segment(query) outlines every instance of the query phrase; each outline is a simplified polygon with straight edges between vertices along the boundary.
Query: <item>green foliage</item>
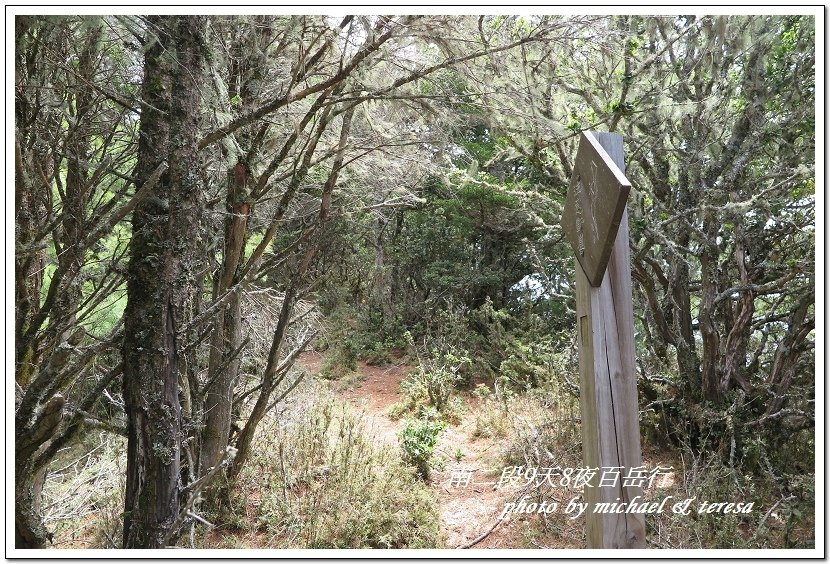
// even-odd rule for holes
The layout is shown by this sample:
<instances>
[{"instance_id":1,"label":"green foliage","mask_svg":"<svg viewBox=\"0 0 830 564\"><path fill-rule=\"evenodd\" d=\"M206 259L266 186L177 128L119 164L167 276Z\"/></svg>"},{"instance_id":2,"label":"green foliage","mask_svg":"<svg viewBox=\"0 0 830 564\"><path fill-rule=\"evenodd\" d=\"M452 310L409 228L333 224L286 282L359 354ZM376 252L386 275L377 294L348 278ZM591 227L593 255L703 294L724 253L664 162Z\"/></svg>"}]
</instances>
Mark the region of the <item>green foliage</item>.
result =
<instances>
[{"instance_id":1,"label":"green foliage","mask_svg":"<svg viewBox=\"0 0 830 564\"><path fill-rule=\"evenodd\" d=\"M426 355L419 354L412 342L412 346L419 360L418 366L401 383L402 400L390 408L390 416L396 418L407 412L411 412L430 407L446 421L455 424L459 422L465 410L463 401L457 397L452 397L459 386L469 381L469 368L472 362L465 352L450 346L445 346L445 352L441 352L436 348Z\"/></svg>"},{"instance_id":2,"label":"green foliage","mask_svg":"<svg viewBox=\"0 0 830 564\"><path fill-rule=\"evenodd\" d=\"M404 356L409 348L410 337L398 318L375 319L368 313L372 310L366 308L359 312L357 318L357 330L352 337L359 358L364 360L371 365L383 365L391 362L393 355Z\"/></svg>"},{"instance_id":3,"label":"green foliage","mask_svg":"<svg viewBox=\"0 0 830 564\"><path fill-rule=\"evenodd\" d=\"M454 391L457 385L464 381L463 369L472 363L470 358L464 354L457 356L452 352L448 352L435 358L429 358L422 362L417 371L412 377L426 392L430 405L434 406L439 412L443 412L447 406L451 395Z\"/></svg>"},{"instance_id":4,"label":"green foliage","mask_svg":"<svg viewBox=\"0 0 830 564\"><path fill-rule=\"evenodd\" d=\"M410 287L417 291L408 301L409 310L401 313L406 321L457 304L472 309L481 306L488 298L502 308L511 302L514 287L525 277L533 274L538 265L532 259L539 251L546 255L552 247L544 237L547 223L555 221L550 212L554 206L535 184L534 171L515 150L509 138L480 123L474 123L458 133L455 140L458 146L453 168L444 178L432 177L422 187L423 206L405 213L402 228L389 253L398 271L412 282ZM418 302L427 299L433 302L420 307Z\"/></svg>"},{"instance_id":5,"label":"green foliage","mask_svg":"<svg viewBox=\"0 0 830 564\"><path fill-rule=\"evenodd\" d=\"M492 395L492 392L488 386L484 384L480 383L475 385L472 395L482 400L485 400Z\"/></svg>"},{"instance_id":6,"label":"green foliage","mask_svg":"<svg viewBox=\"0 0 830 564\"><path fill-rule=\"evenodd\" d=\"M407 420L404 427L399 433L399 438L404 461L415 466L421 478L428 479L430 474L430 465L434 449L439 435L446 427L446 423L437 419L437 414L426 412L420 418Z\"/></svg>"},{"instance_id":7,"label":"green foliage","mask_svg":"<svg viewBox=\"0 0 830 564\"><path fill-rule=\"evenodd\" d=\"M492 303L488 301L479 308L471 312L469 324L477 333L475 352L476 363L475 371L493 379L501 391L524 391L534 388L554 385L557 378L574 370L576 366L570 366L567 357L569 351L565 347L567 333L557 339L538 315L528 312L518 315L511 314L508 310L495 309Z\"/></svg>"},{"instance_id":8,"label":"green foliage","mask_svg":"<svg viewBox=\"0 0 830 564\"><path fill-rule=\"evenodd\" d=\"M380 366L388 364L392 361L392 359L389 346L384 344L375 342L366 350L362 353L362 357L369 366Z\"/></svg>"},{"instance_id":9,"label":"green foliage","mask_svg":"<svg viewBox=\"0 0 830 564\"><path fill-rule=\"evenodd\" d=\"M326 356L325 356L321 365L320 374L323 378L331 380L337 380L357 369L357 348L351 339L347 339L336 344L333 350Z\"/></svg>"},{"instance_id":10,"label":"green foliage","mask_svg":"<svg viewBox=\"0 0 830 564\"><path fill-rule=\"evenodd\" d=\"M348 349L344 361L363 360L368 364L380 366L391 363L394 358L399 358L406 355L411 338L399 317L386 317L378 314L369 304L349 304L348 291L345 284L340 284L340 290L329 290L321 294L319 299L324 300L325 308L328 312L330 330L323 346L344 347Z\"/></svg>"},{"instance_id":11,"label":"green foliage","mask_svg":"<svg viewBox=\"0 0 830 564\"><path fill-rule=\"evenodd\" d=\"M533 341L527 344L518 339L513 339L507 348L508 356L499 366L499 377L503 384L511 387L528 389L537 387L551 378L551 367L554 361L554 353L552 343L549 339L541 341Z\"/></svg>"},{"instance_id":12,"label":"green foliage","mask_svg":"<svg viewBox=\"0 0 830 564\"><path fill-rule=\"evenodd\" d=\"M403 412L414 412L418 407L428 404L428 395L423 381L418 378L414 377L414 374L410 374L401 382L400 387L402 395L402 399L399 403Z\"/></svg>"},{"instance_id":13,"label":"green foliage","mask_svg":"<svg viewBox=\"0 0 830 564\"><path fill-rule=\"evenodd\" d=\"M387 414L390 419L394 421L398 420L411 409L406 403L398 401L392 404L387 408Z\"/></svg>"},{"instance_id":14,"label":"green foliage","mask_svg":"<svg viewBox=\"0 0 830 564\"><path fill-rule=\"evenodd\" d=\"M337 380L332 382L331 387L332 391L340 391L353 390L359 388L361 388L366 378L364 374L359 371L353 371L345 374Z\"/></svg>"}]
</instances>

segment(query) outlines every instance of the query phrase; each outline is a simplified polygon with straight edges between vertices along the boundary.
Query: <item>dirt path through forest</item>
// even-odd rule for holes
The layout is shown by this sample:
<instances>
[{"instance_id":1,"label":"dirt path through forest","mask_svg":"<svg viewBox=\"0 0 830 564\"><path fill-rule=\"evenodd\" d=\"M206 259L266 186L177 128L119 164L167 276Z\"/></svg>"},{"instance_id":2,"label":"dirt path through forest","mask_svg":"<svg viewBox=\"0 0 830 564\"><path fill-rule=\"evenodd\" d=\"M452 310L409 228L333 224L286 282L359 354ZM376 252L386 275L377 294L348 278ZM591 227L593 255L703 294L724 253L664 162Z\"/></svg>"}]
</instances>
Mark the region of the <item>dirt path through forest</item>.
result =
<instances>
[{"instance_id":1,"label":"dirt path through forest","mask_svg":"<svg viewBox=\"0 0 830 564\"><path fill-rule=\"evenodd\" d=\"M464 396L467 408L459 424L448 427L441 435L434 454L444 460L443 469L433 471L430 484L437 494L440 508L440 524L448 548L455 548L469 543L492 528L505 506L517 494L513 490L495 487L501 475L500 446L497 440L474 436L476 410L480 407L478 397ZM349 376L347 381L334 382L332 387L364 417L368 433L385 443L398 448L398 432L404 425L403 420L393 421L388 415L389 406L401 399L400 384L414 367L404 364L393 364L386 366L371 366L359 361L356 379ZM513 518L501 523L477 544L474 548L528 548L527 543L522 542L523 519ZM299 364L312 373L319 373L322 356L318 353L306 352L298 360Z\"/></svg>"}]
</instances>

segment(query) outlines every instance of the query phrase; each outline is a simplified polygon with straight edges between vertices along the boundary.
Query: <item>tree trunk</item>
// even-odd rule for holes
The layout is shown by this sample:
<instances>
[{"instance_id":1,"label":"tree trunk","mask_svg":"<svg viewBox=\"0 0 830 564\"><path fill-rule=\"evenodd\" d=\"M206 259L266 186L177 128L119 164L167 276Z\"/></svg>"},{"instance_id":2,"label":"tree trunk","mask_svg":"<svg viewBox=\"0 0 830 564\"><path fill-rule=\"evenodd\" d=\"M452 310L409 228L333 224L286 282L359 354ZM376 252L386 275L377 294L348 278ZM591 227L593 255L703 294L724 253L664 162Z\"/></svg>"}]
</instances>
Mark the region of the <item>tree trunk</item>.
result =
<instances>
[{"instance_id":1,"label":"tree trunk","mask_svg":"<svg viewBox=\"0 0 830 564\"><path fill-rule=\"evenodd\" d=\"M217 318L211 349L209 368L209 377L204 393L204 424L200 454L200 473L204 474L220 462L228 444L232 415L233 393L239 371L242 340L241 318L242 314L242 296L240 288L229 299ZM217 298L240 281L237 275L243 256L248 216L250 211L246 187L249 176L247 166L240 160L230 172L227 202L228 217L225 226L225 244L222 271L217 289Z\"/></svg>"},{"instance_id":2,"label":"tree trunk","mask_svg":"<svg viewBox=\"0 0 830 564\"><path fill-rule=\"evenodd\" d=\"M55 120L33 92L46 73L36 56L41 43L49 39L50 27L34 17L16 16L15 21L16 49L15 72L15 319L16 383L24 388L33 380L38 359L38 349L31 335L39 309L45 261L45 247L38 242L37 234L50 206L49 191L40 178L32 177L31 170L39 170L44 178L52 177L54 159L49 153L49 144L40 141L39 125Z\"/></svg>"},{"instance_id":3,"label":"tree trunk","mask_svg":"<svg viewBox=\"0 0 830 564\"><path fill-rule=\"evenodd\" d=\"M51 146L44 141L53 135L48 128L61 119L44 108L41 84L54 80L55 67L44 63L42 58L28 55L41 49L64 54L73 36L65 19L59 18L51 22L18 17L16 24L18 39L16 110L15 166L16 230L16 304L15 483L16 522L15 541L17 548L42 548L51 537L42 522L40 511L41 492L50 456L41 456L62 422L65 399L59 393L76 373L64 371L85 332L77 326L76 316L82 302L80 274L86 250L80 243L86 235L86 213L91 190L87 168L92 126L88 116L95 103L90 88L67 83L62 93L66 98L67 124L63 141L66 157L57 154L58 140ZM52 212L51 192L53 181L57 185L61 204L60 224L55 226L53 240L57 253L57 266L48 287L50 297L41 304L45 264L43 235L44 223ZM92 26L79 39L81 43L75 74L86 82L93 82L98 62L98 50L101 28ZM62 187L54 173L66 164L65 182ZM30 37L37 37L37 47L27 42ZM45 322L46 331L38 332Z\"/></svg>"},{"instance_id":4,"label":"tree trunk","mask_svg":"<svg viewBox=\"0 0 830 564\"><path fill-rule=\"evenodd\" d=\"M701 265L701 284L702 288L700 300L700 329L702 338L703 354L701 377L701 385L704 399L718 403L722 398L725 390L721 389L719 374L720 360L720 337L715 317L715 300L717 292L717 269L719 250L716 241L717 229L713 212L709 211L704 215L703 228L706 237L703 243L700 259Z\"/></svg>"},{"instance_id":5,"label":"tree trunk","mask_svg":"<svg viewBox=\"0 0 830 564\"><path fill-rule=\"evenodd\" d=\"M182 444L177 332L184 320L184 308L196 286L192 279L198 247L197 239L201 222L202 195L198 182L198 121L204 69L204 36L206 21L205 16L158 16L149 18L151 34L145 58L143 98L137 179L144 182L165 159L170 167L155 188L135 209L128 276L124 347L124 397L128 423L128 450L124 529L124 547L129 548L161 548L180 510L180 451Z\"/></svg>"},{"instance_id":6,"label":"tree trunk","mask_svg":"<svg viewBox=\"0 0 830 564\"><path fill-rule=\"evenodd\" d=\"M250 453L253 438L257 426L264 416L271 404L271 395L280 383L287 367L280 368L284 342L298 294L298 286L304 277L310 264L317 252L318 247L312 244L305 252L285 293L277 325L273 337L261 386L261 392L246 423L243 427L236 441L237 454L229 467L227 474L229 482L225 489L226 494L239 474ZM327 222L332 203L332 194L344 161L345 149L350 133L354 109L344 112L337 152L332 165L331 171L323 187L316 228L322 231Z\"/></svg>"},{"instance_id":7,"label":"tree trunk","mask_svg":"<svg viewBox=\"0 0 830 564\"><path fill-rule=\"evenodd\" d=\"M736 383L743 391L749 393L752 388L746 373L747 367L747 352L749 340L751 336L751 325L755 310L754 293L748 290L742 293L737 305L736 311L729 323L724 327L731 327L726 338L724 365L721 386L724 390L728 389L732 382ZM741 220L736 218L736 239L735 258L742 285L748 286L750 282L746 262L745 236Z\"/></svg>"},{"instance_id":8,"label":"tree trunk","mask_svg":"<svg viewBox=\"0 0 830 564\"><path fill-rule=\"evenodd\" d=\"M204 400L204 417L199 458L199 473L203 475L221 461L228 443L233 414L233 396L238 377L244 343L242 331L242 287L237 289L216 317L209 361L208 380L202 393ZM225 224L223 257L220 278L216 288L216 298L241 282L239 275L247 239L248 218L252 212L253 204L251 196L253 185L249 163L256 157L259 150L257 136L247 127L237 135L237 141L243 152L229 172L226 205L227 218ZM267 47L271 40L273 30L268 16L257 16L252 19L252 28L242 28L232 49L233 55L228 80L231 98L240 98L239 113L244 113L254 107L263 85L263 79L268 65Z\"/></svg>"},{"instance_id":9,"label":"tree trunk","mask_svg":"<svg viewBox=\"0 0 830 564\"><path fill-rule=\"evenodd\" d=\"M45 548L46 542L51 539L51 535L44 526L40 511L40 501L46 472L45 468L38 472L30 479L23 480L17 479L15 485L15 548L21 548L38 549ZM25 462L22 464L17 460L16 473L23 473L27 476L31 476L31 470Z\"/></svg>"},{"instance_id":10,"label":"tree trunk","mask_svg":"<svg viewBox=\"0 0 830 564\"><path fill-rule=\"evenodd\" d=\"M387 224L385 220L379 217L376 222L374 237L372 241L375 251L372 279L372 287L371 292L372 300L375 306L380 311L382 318L382 328L386 322L392 319L393 315L391 287L391 282L387 269L385 249L384 235Z\"/></svg>"},{"instance_id":11,"label":"tree trunk","mask_svg":"<svg viewBox=\"0 0 830 564\"><path fill-rule=\"evenodd\" d=\"M18 250L15 257L16 270L15 277L16 331L16 365L15 378L17 387L15 397L16 418L15 427L15 548L43 548L48 539L48 533L42 522L37 503L40 497L40 488L36 487L30 462L31 456L22 457L20 441L30 441L30 410L20 411L24 391L35 377L35 348L32 340L23 338L37 310L41 287L44 258L42 250L31 249L21 255ZM32 242L36 224L35 220L41 213L43 206L25 175L20 139L17 138L15 148L15 162L16 236L18 248L25 247Z\"/></svg>"},{"instance_id":12,"label":"tree trunk","mask_svg":"<svg viewBox=\"0 0 830 564\"><path fill-rule=\"evenodd\" d=\"M814 293L809 293L801 298L787 319L789 330L776 348L767 382L773 393L765 413L767 415L775 414L783 407L787 398L787 394L798 370L798 361L801 351L799 350L807 336L814 328L814 318L808 318L808 312L815 299Z\"/></svg>"}]
</instances>

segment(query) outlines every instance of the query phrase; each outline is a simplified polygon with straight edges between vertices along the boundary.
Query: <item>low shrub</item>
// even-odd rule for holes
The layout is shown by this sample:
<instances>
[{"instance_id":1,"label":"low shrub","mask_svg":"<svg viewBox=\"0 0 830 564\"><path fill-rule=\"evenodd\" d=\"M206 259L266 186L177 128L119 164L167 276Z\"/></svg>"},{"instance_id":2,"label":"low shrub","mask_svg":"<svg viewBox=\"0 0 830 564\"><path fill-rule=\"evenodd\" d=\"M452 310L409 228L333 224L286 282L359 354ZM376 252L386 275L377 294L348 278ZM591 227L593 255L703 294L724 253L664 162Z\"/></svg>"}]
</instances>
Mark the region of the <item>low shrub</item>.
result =
<instances>
[{"instance_id":1,"label":"low shrub","mask_svg":"<svg viewBox=\"0 0 830 564\"><path fill-rule=\"evenodd\" d=\"M396 421L403 417L410 409L408 405L404 401L400 401L392 404L388 407L387 412L388 417L392 420Z\"/></svg>"},{"instance_id":2,"label":"low shrub","mask_svg":"<svg viewBox=\"0 0 830 564\"><path fill-rule=\"evenodd\" d=\"M475 416L474 427L471 435L475 438L493 438L506 436L510 428L507 409L501 403L490 397L483 402L476 411Z\"/></svg>"},{"instance_id":3,"label":"low shrub","mask_svg":"<svg viewBox=\"0 0 830 564\"><path fill-rule=\"evenodd\" d=\"M429 357L422 359L418 368L410 377L416 383L415 387L425 391L429 404L435 407L439 412L444 412L452 395L458 386L466 380L464 369L471 364L471 359L465 354L454 350L440 354L434 353Z\"/></svg>"},{"instance_id":4,"label":"low shrub","mask_svg":"<svg viewBox=\"0 0 830 564\"><path fill-rule=\"evenodd\" d=\"M246 526L269 534L268 546L278 548L425 548L441 546L436 497L389 446L380 445L368 435L362 419L344 402L336 398L329 392L316 387L311 395L287 408L288 419L274 417L262 423L256 439L257 447L238 484L237 492L246 502L253 521Z\"/></svg>"},{"instance_id":5,"label":"low shrub","mask_svg":"<svg viewBox=\"0 0 830 564\"><path fill-rule=\"evenodd\" d=\"M447 402L441 415L442 419L448 423L455 426L460 424L467 410L467 406L462 398L458 396L455 396L450 398L448 402Z\"/></svg>"},{"instance_id":6,"label":"low shrub","mask_svg":"<svg viewBox=\"0 0 830 564\"><path fill-rule=\"evenodd\" d=\"M446 427L446 423L426 415L418 419L407 420L405 425L399 434L401 448L404 461L413 465L424 480L429 478L432 455L439 435Z\"/></svg>"},{"instance_id":7,"label":"low shrub","mask_svg":"<svg viewBox=\"0 0 830 564\"><path fill-rule=\"evenodd\" d=\"M320 375L324 378L330 380L337 380L352 372L357 371L357 351L353 342L348 339L337 344L333 349L331 353L325 356L321 364Z\"/></svg>"}]
</instances>

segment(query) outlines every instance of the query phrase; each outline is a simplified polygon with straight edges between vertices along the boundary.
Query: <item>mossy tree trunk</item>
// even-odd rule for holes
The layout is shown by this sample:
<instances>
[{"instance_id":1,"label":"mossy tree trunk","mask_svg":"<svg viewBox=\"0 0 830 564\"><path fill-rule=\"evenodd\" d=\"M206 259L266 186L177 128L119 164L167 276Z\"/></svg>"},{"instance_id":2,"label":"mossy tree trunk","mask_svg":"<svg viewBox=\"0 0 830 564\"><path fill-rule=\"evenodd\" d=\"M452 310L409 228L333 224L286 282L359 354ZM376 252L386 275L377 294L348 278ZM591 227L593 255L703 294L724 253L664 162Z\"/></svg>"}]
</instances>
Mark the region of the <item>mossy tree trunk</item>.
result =
<instances>
[{"instance_id":1,"label":"mossy tree trunk","mask_svg":"<svg viewBox=\"0 0 830 564\"><path fill-rule=\"evenodd\" d=\"M205 57L204 39L206 20L205 16L160 16L148 18L148 47L145 57L141 130L136 178L144 182L165 160L169 168L155 188L135 210L128 279L124 347L124 396L128 422L128 450L124 529L124 547L129 548L159 548L164 546L180 510L181 479L180 450L182 445L181 410L179 395L179 358L182 346L176 336L186 317L185 307L196 287L193 274L196 268L203 195L198 178L198 126Z\"/></svg>"}]
</instances>

